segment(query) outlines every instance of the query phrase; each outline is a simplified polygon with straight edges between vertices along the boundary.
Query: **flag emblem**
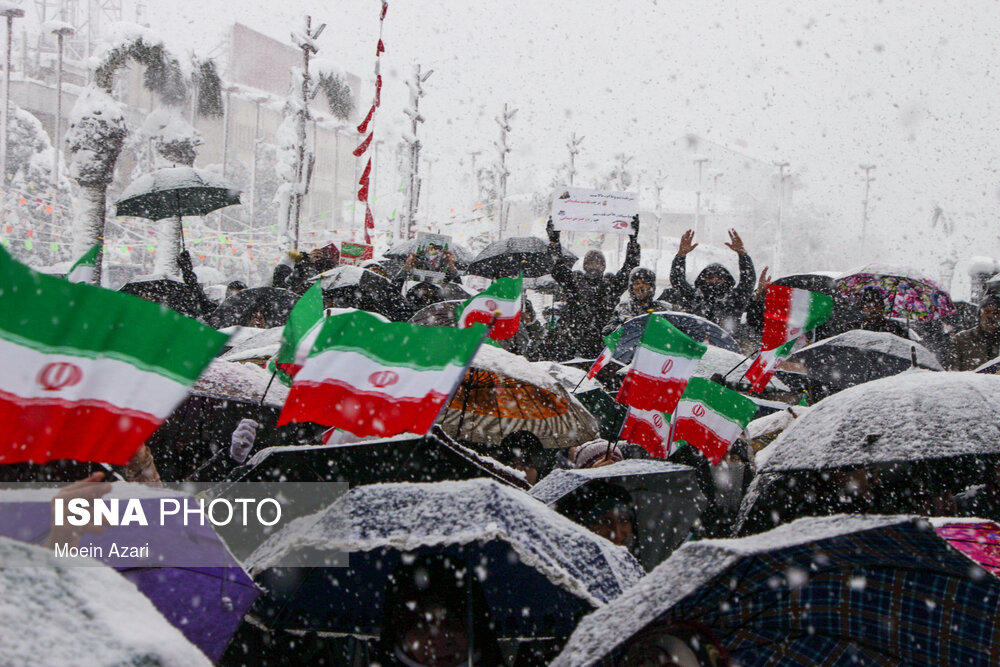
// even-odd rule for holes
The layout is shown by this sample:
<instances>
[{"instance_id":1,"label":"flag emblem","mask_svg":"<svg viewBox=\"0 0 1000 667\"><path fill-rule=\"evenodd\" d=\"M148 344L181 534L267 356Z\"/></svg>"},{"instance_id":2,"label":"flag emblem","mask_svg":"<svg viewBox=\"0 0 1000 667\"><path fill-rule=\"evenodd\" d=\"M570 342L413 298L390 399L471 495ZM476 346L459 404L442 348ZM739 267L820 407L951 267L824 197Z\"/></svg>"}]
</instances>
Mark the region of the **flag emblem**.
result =
<instances>
[{"instance_id":1,"label":"flag emblem","mask_svg":"<svg viewBox=\"0 0 1000 667\"><path fill-rule=\"evenodd\" d=\"M82 379L82 370L77 366L71 363L63 362L53 362L44 366L37 377L38 384L42 386L45 391L57 391L66 387L73 386L79 383Z\"/></svg>"},{"instance_id":2,"label":"flag emblem","mask_svg":"<svg viewBox=\"0 0 1000 667\"><path fill-rule=\"evenodd\" d=\"M378 388L383 388L395 384L399 381L399 376L396 372L390 371L381 371L370 374L369 378L369 383Z\"/></svg>"},{"instance_id":3,"label":"flag emblem","mask_svg":"<svg viewBox=\"0 0 1000 667\"><path fill-rule=\"evenodd\" d=\"M674 364L673 359L667 359L664 363L661 369L661 374L665 375L672 369Z\"/></svg>"}]
</instances>

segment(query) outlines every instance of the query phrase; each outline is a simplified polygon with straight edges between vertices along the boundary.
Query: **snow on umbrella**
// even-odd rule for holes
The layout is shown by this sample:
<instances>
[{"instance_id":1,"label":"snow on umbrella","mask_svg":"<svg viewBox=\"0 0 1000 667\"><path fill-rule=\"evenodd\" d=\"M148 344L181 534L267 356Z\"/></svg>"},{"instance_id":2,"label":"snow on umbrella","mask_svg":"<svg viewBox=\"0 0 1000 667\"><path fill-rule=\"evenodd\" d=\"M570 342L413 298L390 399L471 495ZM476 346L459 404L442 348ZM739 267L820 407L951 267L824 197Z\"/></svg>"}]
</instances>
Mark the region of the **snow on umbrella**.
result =
<instances>
[{"instance_id":1,"label":"snow on umbrella","mask_svg":"<svg viewBox=\"0 0 1000 667\"><path fill-rule=\"evenodd\" d=\"M959 491L970 483L981 483L980 459L1000 455L996 424L1000 421L1000 377L971 373L912 371L900 375L857 385L822 400L788 426L772 443L756 454L758 473L748 488L737 520L741 533L752 532L798 516L834 513L841 507L883 506L896 511L920 511L926 498ZM844 495L838 484L849 479L831 480L831 474L882 471L886 479L871 482L866 496Z\"/></svg>"},{"instance_id":2,"label":"snow on umbrella","mask_svg":"<svg viewBox=\"0 0 1000 667\"><path fill-rule=\"evenodd\" d=\"M552 266L551 259L548 253L548 242L536 237L509 237L491 243L482 250L469 265L467 272L487 278L514 277L523 272L525 278L536 278L550 273ZM563 249L563 256L571 264L577 260L576 256Z\"/></svg>"},{"instance_id":3,"label":"snow on umbrella","mask_svg":"<svg viewBox=\"0 0 1000 667\"><path fill-rule=\"evenodd\" d=\"M548 365L543 362L530 362L519 356L489 345L482 345L473 359L470 369L442 413L439 423L444 431L453 438L477 442L499 444L505 436L521 431L531 432L547 448L565 448L595 439L598 433L598 425L595 419L549 372Z\"/></svg>"},{"instance_id":4,"label":"snow on umbrella","mask_svg":"<svg viewBox=\"0 0 1000 667\"><path fill-rule=\"evenodd\" d=\"M311 630L367 636L379 635L385 588L395 567L415 554L442 553L464 562L480 581L499 638L524 638L569 635L580 614L608 603L640 579L643 569L627 551L573 523L521 491L492 481L480 480L426 484L382 484L356 487L319 513L293 521L258 548L247 562L250 570L267 591L249 614L269 629ZM319 554L350 553L350 567L310 568L280 568L281 560L307 550Z\"/></svg>"},{"instance_id":5,"label":"snow on umbrella","mask_svg":"<svg viewBox=\"0 0 1000 667\"><path fill-rule=\"evenodd\" d=\"M810 379L843 388L898 374L914 367L937 371L944 370L935 355L920 344L889 333L854 329L804 347L789 357L789 362L801 364Z\"/></svg>"},{"instance_id":6,"label":"snow on umbrella","mask_svg":"<svg viewBox=\"0 0 1000 667\"><path fill-rule=\"evenodd\" d=\"M931 320L954 313L955 307L948 293L934 281L911 269L873 264L836 279L836 287L846 295L856 299L865 288L873 288L878 291L886 305L886 316L916 320Z\"/></svg>"},{"instance_id":7,"label":"snow on umbrella","mask_svg":"<svg viewBox=\"0 0 1000 667\"><path fill-rule=\"evenodd\" d=\"M415 238L396 244L383 253L383 257L393 260L400 260L404 261L412 254L416 254L418 242ZM464 246L455 243L451 243L448 248L454 256L456 267L460 269L466 269L473 260L473 253Z\"/></svg>"},{"instance_id":8,"label":"snow on umbrella","mask_svg":"<svg viewBox=\"0 0 1000 667\"><path fill-rule=\"evenodd\" d=\"M455 316L455 308L463 302L459 300L448 300L431 304L421 309L410 318L409 322L422 326L433 326L452 327L456 326L457 320Z\"/></svg>"},{"instance_id":9,"label":"snow on umbrella","mask_svg":"<svg viewBox=\"0 0 1000 667\"><path fill-rule=\"evenodd\" d=\"M205 318L206 323L217 329L233 326L257 326L261 328L282 327L285 323L289 313L299 299L299 295L289 290L266 286L241 290L221 303L216 310ZM263 323L250 324L256 316Z\"/></svg>"},{"instance_id":10,"label":"snow on umbrella","mask_svg":"<svg viewBox=\"0 0 1000 667\"><path fill-rule=\"evenodd\" d=\"M589 667L603 660L625 665L640 655L648 659L678 651L703 660L714 654L717 661L699 664L727 664L725 656L742 667L870 664L887 665L995 665L1000 659L1000 580L981 569L974 554L965 552L923 519L903 516L805 518L757 536L735 540L706 540L685 544L654 571L612 603L583 619L552 667ZM692 638L707 640L696 646Z\"/></svg>"},{"instance_id":11,"label":"snow on umbrella","mask_svg":"<svg viewBox=\"0 0 1000 667\"><path fill-rule=\"evenodd\" d=\"M571 514L582 504L593 503L600 491L594 483L605 482L624 489L633 500L635 512L635 546L630 550L647 570L651 570L684 541L704 508L706 500L699 488L694 468L660 460L631 459L596 468L554 470L531 489L530 494L564 515Z\"/></svg>"},{"instance_id":12,"label":"snow on umbrella","mask_svg":"<svg viewBox=\"0 0 1000 667\"><path fill-rule=\"evenodd\" d=\"M146 280L134 280L122 286L118 291L136 296L145 300L160 304L183 315L196 318L200 316L200 302L194 287L169 278L154 278Z\"/></svg>"},{"instance_id":13,"label":"snow on umbrella","mask_svg":"<svg viewBox=\"0 0 1000 667\"><path fill-rule=\"evenodd\" d=\"M31 665L159 665L163 667L185 667L211 664L207 658L158 612L151 602L121 575L107 567L67 567L47 549L0 537L0 562L31 561L32 567L0 567L0 627L4 628L1 640L4 664Z\"/></svg>"},{"instance_id":14,"label":"snow on umbrella","mask_svg":"<svg viewBox=\"0 0 1000 667\"><path fill-rule=\"evenodd\" d=\"M340 266L320 274L313 279L321 281L324 303L332 302L338 308L355 308L383 315L393 321L405 321L413 312L398 289L384 277L369 270L350 265Z\"/></svg>"},{"instance_id":15,"label":"snow on umbrella","mask_svg":"<svg viewBox=\"0 0 1000 667\"><path fill-rule=\"evenodd\" d=\"M141 177L128 186L116 204L116 215L140 217L156 221L164 218L190 216L203 216L210 212L227 206L240 204L240 191L233 189L221 178L209 172L189 167L174 167L159 170Z\"/></svg>"},{"instance_id":16,"label":"snow on umbrella","mask_svg":"<svg viewBox=\"0 0 1000 667\"><path fill-rule=\"evenodd\" d=\"M658 312L653 314L664 318L694 340L737 353L741 352L739 346L729 333L714 323L704 318L686 313L672 312ZM635 317L625 322L622 326L623 331L612 358L624 364L630 363L646 324L648 314Z\"/></svg>"}]
</instances>

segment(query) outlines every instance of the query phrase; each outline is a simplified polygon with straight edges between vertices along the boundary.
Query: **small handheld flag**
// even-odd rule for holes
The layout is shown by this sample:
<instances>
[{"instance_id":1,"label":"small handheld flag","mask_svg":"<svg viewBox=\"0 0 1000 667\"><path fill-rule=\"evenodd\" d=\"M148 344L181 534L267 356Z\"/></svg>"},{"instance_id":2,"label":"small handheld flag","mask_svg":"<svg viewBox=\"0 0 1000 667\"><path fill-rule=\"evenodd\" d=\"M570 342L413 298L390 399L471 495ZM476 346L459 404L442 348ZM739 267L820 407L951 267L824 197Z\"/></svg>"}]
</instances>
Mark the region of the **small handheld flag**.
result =
<instances>
[{"instance_id":1,"label":"small handheld flag","mask_svg":"<svg viewBox=\"0 0 1000 667\"><path fill-rule=\"evenodd\" d=\"M673 413L689 379L693 374L698 362L707 350L706 345L693 340L664 318L650 315L628 371L616 398L617 401L639 409Z\"/></svg>"},{"instance_id":2,"label":"small handheld flag","mask_svg":"<svg viewBox=\"0 0 1000 667\"><path fill-rule=\"evenodd\" d=\"M751 399L721 385L702 378L691 378L674 414L674 440L683 440L701 451L713 464L717 465L757 412L757 404Z\"/></svg>"},{"instance_id":3,"label":"small handheld flag","mask_svg":"<svg viewBox=\"0 0 1000 667\"><path fill-rule=\"evenodd\" d=\"M457 328L466 328L475 323L489 324L496 318L495 323L490 330L489 337L494 340L502 340L512 338L519 329L521 311L522 278L498 278L486 290L457 306L456 312Z\"/></svg>"}]
</instances>

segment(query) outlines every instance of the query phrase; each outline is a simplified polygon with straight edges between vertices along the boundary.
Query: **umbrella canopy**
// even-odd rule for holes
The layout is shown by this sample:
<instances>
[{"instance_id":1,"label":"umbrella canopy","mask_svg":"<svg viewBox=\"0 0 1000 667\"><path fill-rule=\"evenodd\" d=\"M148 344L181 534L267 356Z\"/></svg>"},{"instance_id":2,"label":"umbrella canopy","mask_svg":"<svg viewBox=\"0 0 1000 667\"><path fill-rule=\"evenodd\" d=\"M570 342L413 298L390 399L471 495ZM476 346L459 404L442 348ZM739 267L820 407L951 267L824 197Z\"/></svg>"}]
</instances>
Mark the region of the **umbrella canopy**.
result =
<instances>
[{"instance_id":1,"label":"umbrella canopy","mask_svg":"<svg viewBox=\"0 0 1000 667\"><path fill-rule=\"evenodd\" d=\"M614 397L602 389L593 389L573 394L580 402L598 421L600 437L612 442L618 438L628 411L628 406L616 401Z\"/></svg>"},{"instance_id":2,"label":"umbrella canopy","mask_svg":"<svg viewBox=\"0 0 1000 667\"><path fill-rule=\"evenodd\" d=\"M915 366L919 368L939 371L944 369L935 355L920 344L888 333L854 329L839 335L808 345L789 357L789 362L801 364L809 378L841 388L848 387L901 373Z\"/></svg>"},{"instance_id":3,"label":"umbrella canopy","mask_svg":"<svg viewBox=\"0 0 1000 667\"><path fill-rule=\"evenodd\" d=\"M595 487L595 482L604 482L625 490L634 503L636 513L635 544L630 550L647 570L651 570L688 538L692 526L704 508L706 500L698 486L695 470L690 467L655 459L631 459L596 468L554 470L531 489L530 494L562 514L572 513L579 505L595 502L600 489Z\"/></svg>"},{"instance_id":4,"label":"umbrella canopy","mask_svg":"<svg viewBox=\"0 0 1000 667\"><path fill-rule=\"evenodd\" d=\"M240 204L240 191L232 188L220 177L212 173L190 167L173 167L159 170L141 177L126 188L116 205L116 215L140 217L154 220L182 216L203 216L210 212L227 206Z\"/></svg>"},{"instance_id":5,"label":"umbrella canopy","mask_svg":"<svg viewBox=\"0 0 1000 667\"><path fill-rule=\"evenodd\" d=\"M279 351L284 329L283 325L265 329L242 328L235 330L229 341L229 349L217 358L222 361L267 360Z\"/></svg>"},{"instance_id":6,"label":"umbrella canopy","mask_svg":"<svg viewBox=\"0 0 1000 667\"><path fill-rule=\"evenodd\" d=\"M317 275L315 279L320 280L325 304L341 308L357 308L382 315L393 321L404 321L412 315L412 310L399 290L384 277L369 270L346 264Z\"/></svg>"},{"instance_id":7,"label":"umbrella canopy","mask_svg":"<svg viewBox=\"0 0 1000 667\"><path fill-rule=\"evenodd\" d=\"M194 287L178 281L167 278L152 278L154 279L132 281L122 286L118 291L136 296L145 300L160 304L186 316L196 318L200 316L200 300Z\"/></svg>"},{"instance_id":8,"label":"umbrella canopy","mask_svg":"<svg viewBox=\"0 0 1000 667\"><path fill-rule=\"evenodd\" d=\"M5 563L30 562L32 567L0 567L0 624L3 628L3 662L12 665L128 665L153 664L165 667L210 666L210 661L156 610L153 604L120 574L107 567L68 567L48 549L0 537L0 560Z\"/></svg>"},{"instance_id":9,"label":"umbrella canopy","mask_svg":"<svg viewBox=\"0 0 1000 667\"><path fill-rule=\"evenodd\" d=\"M261 328L283 327L289 314L300 296L289 290L272 287L257 287L242 290L227 299L213 312L205 318L206 323L217 329L233 326L257 326ZM250 324L255 317L260 321L256 324Z\"/></svg>"},{"instance_id":10,"label":"umbrella canopy","mask_svg":"<svg viewBox=\"0 0 1000 667\"><path fill-rule=\"evenodd\" d=\"M672 312L658 312L653 314L664 318L694 340L739 354L740 350L739 346L729 333L716 324L704 318L690 314L670 311ZM640 315L629 320L622 325L622 333L614 353L613 358L624 364L629 364L646 325L646 319L651 315Z\"/></svg>"},{"instance_id":11,"label":"umbrella canopy","mask_svg":"<svg viewBox=\"0 0 1000 667\"><path fill-rule=\"evenodd\" d=\"M552 268L548 250L548 242L536 237L508 237L494 242L485 247L468 266L469 273L489 278L513 277L523 272L525 278L536 278L550 273ZM576 261L576 256L563 249L563 255L570 264Z\"/></svg>"},{"instance_id":12,"label":"umbrella canopy","mask_svg":"<svg viewBox=\"0 0 1000 667\"><path fill-rule=\"evenodd\" d=\"M841 665L992 665L1000 662L1000 645L994 639L1000 631L1000 580L981 569L972 553L965 553L924 519L893 516L849 517L806 518L754 537L733 540L707 540L685 544L647 577L612 603L583 619L552 667L588 667L604 659L627 661L645 647L647 660L666 635L686 637L693 631L708 639L742 667ZM711 654L710 649L688 647L689 653ZM996 533L989 542L997 547Z\"/></svg>"},{"instance_id":13,"label":"umbrella canopy","mask_svg":"<svg viewBox=\"0 0 1000 667\"><path fill-rule=\"evenodd\" d=\"M409 322L422 326L430 326L453 327L457 324L455 313L455 308L463 302L459 300L449 300L431 304L421 309L410 318Z\"/></svg>"},{"instance_id":14,"label":"umbrella canopy","mask_svg":"<svg viewBox=\"0 0 1000 667\"><path fill-rule=\"evenodd\" d=\"M838 290L850 297L857 298L864 289L875 288L882 297L886 307L885 316L918 320L931 320L954 313L955 309L949 294L934 281L914 270L877 264L872 264L838 278L835 283Z\"/></svg>"},{"instance_id":15,"label":"umbrella canopy","mask_svg":"<svg viewBox=\"0 0 1000 667\"><path fill-rule=\"evenodd\" d=\"M383 253L383 257L393 260L400 260L404 261L412 254L416 253L418 243L417 239L412 239L396 244ZM466 269L473 260L473 254L469 249L462 245L455 243L451 243L447 249L452 252L457 269Z\"/></svg>"},{"instance_id":16,"label":"umbrella canopy","mask_svg":"<svg viewBox=\"0 0 1000 667\"><path fill-rule=\"evenodd\" d=\"M545 448L563 448L584 443L597 437L598 427L596 420L549 372L548 364L541 362L529 362L522 357L489 345L482 345L476 355L468 372L442 413L439 423L446 433L456 439L477 442L498 444L508 435L525 430L536 436Z\"/></svg>"},{"instance_id":17,"label":"umbrella canopy","mask_svg":"<svg viewBox=\"0 0 1000 667\"><path fill-rule=\"evenodd\" d=\"M380 634L384 596L389 577L403 559L415 553L444 553L465 562L479 579L499 637L522 638L569 635L580 613L606 604L640 579L643 570L625 549L596 536L518 490L483 479L429 484L384 484L356 487L316 515L296 520L262 544L247 561L257 580L269 591L249 613L262 624L270 629L315 630L369 636ZM305 550L326 553L351 553L349 568L278 568L283 558Z\"/></svg>"}]
</instances>

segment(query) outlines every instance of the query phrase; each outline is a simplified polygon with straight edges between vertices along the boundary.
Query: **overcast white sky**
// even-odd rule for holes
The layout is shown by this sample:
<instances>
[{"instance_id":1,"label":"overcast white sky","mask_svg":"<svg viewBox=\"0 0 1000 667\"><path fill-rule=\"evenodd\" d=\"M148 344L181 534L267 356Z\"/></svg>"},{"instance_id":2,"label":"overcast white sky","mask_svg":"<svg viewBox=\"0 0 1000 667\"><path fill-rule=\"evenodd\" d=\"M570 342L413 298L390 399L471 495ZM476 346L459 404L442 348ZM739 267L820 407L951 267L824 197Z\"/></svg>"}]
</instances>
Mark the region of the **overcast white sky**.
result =
<instances>
[{"instance_id":1,"label":"overcast white sky","mask_svg":"<svg viewBox=\"0 0 1000 667\"><path fill-rule=\"evenodd\" d=\"M883 233L866 259L889 258L931 268L941 247L929 221L935 204L959 220L959 254L1000 254L1000 244L993 230L998 201L997 167L1000 162L1000 94L996 35L1000 29L1000 3L982 0L946 4L928 0L872 3L853 0L742 3L687 0L611 3L604 0L500 0L481 2L390 0L385 26L385 101L379 124L398 123L406 94L403 82L416 62L435 70L422 106L428 123L421 129L428 155L438 158L433 179L468 172L460 163L471 149L489 153L498 132L493 118L507 101L520 109L511 139L513 181L523 185L566 160L565 142L572 131L586 136L580 159L606 172L616 152L635 154L638 168L655 170L658 151L667 142L690 131L727 144L745 140L751 153L767 160L787 159L806 187L796 200L832 210L846 235L858 230L863 188L859 162L877 163L871 220ZM379 1L176 0L170 3L149 3L148 22L179 46L209 50L234 19L284 41L306 12L329 25L320 42L322 55L365 77L372 73Z\"/></svg>"}]
</instances>

